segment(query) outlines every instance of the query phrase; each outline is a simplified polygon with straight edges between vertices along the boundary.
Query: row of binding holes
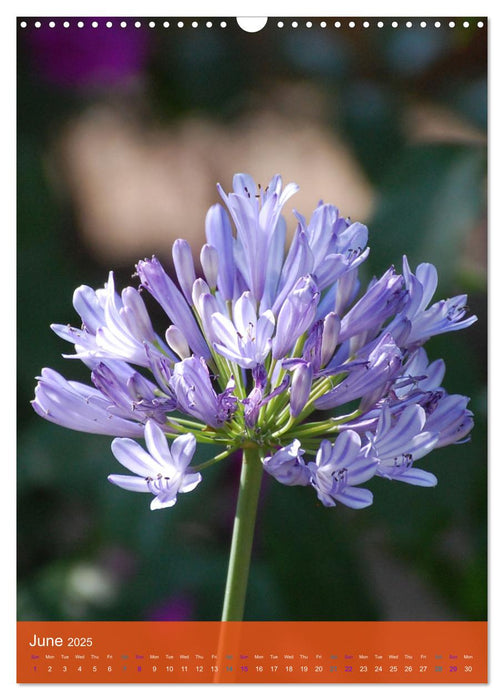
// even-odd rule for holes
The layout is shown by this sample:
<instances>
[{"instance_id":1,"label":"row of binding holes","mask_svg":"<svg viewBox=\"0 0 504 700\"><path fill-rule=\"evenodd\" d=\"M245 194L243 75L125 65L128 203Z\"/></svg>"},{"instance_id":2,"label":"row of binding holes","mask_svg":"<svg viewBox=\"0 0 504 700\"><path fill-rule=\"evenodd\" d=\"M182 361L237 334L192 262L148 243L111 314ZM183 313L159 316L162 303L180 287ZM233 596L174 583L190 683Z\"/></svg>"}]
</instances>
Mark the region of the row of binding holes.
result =
<instances>
[{"instance_id":1,"label":"row of binding holes","mask_svg":"<svg viewBox=\"0 0 504 700\"><path fill-rule=\"evenodd\" d=\"M227 21L214 22L210 21L200 22L195 20L191 22L174 21L171 26L169 21L156 22L152 21L121 21L115 23L109 20L103 23L107 28L111 28L115 25L124 28L131 26L138 28L145 26L153 29L157 26L162 26L163 28L176 27L180 29L187 25L197 29L200 25L210 29L215 25L221 28L227 28ZM358 23L352 20L347 22L343 21L337 21L330 23L324 20L320 21L302 21L298 20L286 21L279 20L276 24L277 28L291 27L295 29L304 26L308 28L316 27L325 28L331 25L338 29L347 27L351 29L361 27L366 29L371 27L371 22L366 20ZM380 21L375 22L378 28L389 26L396 29L402 24L395 20L388 22ZM412 28L416 24L421 28L425 28L430 24L424 20L416 23L409 20L403 23L406 28ZM78 28L83 28L87 25L97 29L101 24L95 20L89 23L80 20L75 23ZM439 28L444 24L440 21L431 21L430 25ZM469 28L471 24L468 20L457 23L465 28ZM446 23L449 28L455 28L458 24L453 20ZM38 20L33 23L34 28L42 28L42 22ZM62 26L68 29L71 25L70 21L63 21ZM20 21L20 27L24 29L28 27L28 22ZM51 20L48 24L49 28L56 28L56 22ZM479 28L484 27L484 21L478 21L475 25Z\"/></svg>"},{"instance_id":2,"label":"row of binding holes","mask_svg":"<svg viewBox=\"0 0 504 700\"><path fill-rule=\"evenodd\" d=\"M171 24L167 21L158 22L152 21L119 21L113 22L109 20L101 23L95 20L91 22L86 22L79 20L73 24L79 28L90 26L97 29L100 25L111 29L114 25L123 28L131 27L140 28L145 25L152 29L158 26L162 26L163 28L176 27L180 29L186 26L190 26L195 29L202 25L207 28L211 28L215 25L223 29L227 27L227 21L214 22L210 21L202 22L194 21L185 23L184 21L176 21ZM37 29L43 26L41 21L37 20L32 24ZM20 21L20 27L24 29L29 26L27 21ZM56 28L56 21L50 21L46 24L51 28ZM61 23L64 28L68 28L72 25L68 20Z\"/></svg>"},{"instance_id":3,"label":"row of binding holes","mask_svg":"<svg viewBox=\"0 0 504 700\"><path fill-rule=\"evenodd\" d=\"M308 19L306 22L295 20L287 22L281 20L277 22L277 28L291 27L295 29L304 26L308 28L316 27L325 28L329 26L333 26L338 29L347 27L352 29L361 27L365 29L372 27L372 23L366 20L358 23L352 20L348 21L336 21L332 23L323 20L319 22L314 22ZM393 28L397 28L403 24L395 20L387 22L380 20L375 23L378 28L383 28L390 25ZM423 20L419 22L415 23L410 20L404 22L405 28L412 28L415 24L421 28L425 28L429 26L429 23ZM430 25L439 28L444 24L440 21L431 21ZM446 23L450 28L455 28L458 24L454 21L450 21ZM464 21L460 23L465 28L469 28L472 24L468 21ZM484 27L484 21L478 21L475 25L479 28Z\"/></svg>"}]
</instances>

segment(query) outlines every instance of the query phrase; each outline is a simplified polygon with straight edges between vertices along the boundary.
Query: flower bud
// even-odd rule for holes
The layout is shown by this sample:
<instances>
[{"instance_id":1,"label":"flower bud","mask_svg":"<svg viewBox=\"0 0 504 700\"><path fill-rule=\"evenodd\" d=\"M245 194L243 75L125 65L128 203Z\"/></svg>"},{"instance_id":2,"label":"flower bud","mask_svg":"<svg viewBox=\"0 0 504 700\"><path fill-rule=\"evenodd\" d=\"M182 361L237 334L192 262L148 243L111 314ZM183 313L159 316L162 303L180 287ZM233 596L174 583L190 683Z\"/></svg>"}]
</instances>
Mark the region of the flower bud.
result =
<instances>
[{"instance_id":1,"label":"flower bud","mask_svg":"<svg viewBox=\"0 0 504 700\"><path fill-rule=\"evenodd\" d=\"M220 262L218 277L218 285L219 291L225 300L233 300L235 272L235 263L233 251L233 238L231 226L228 215L224 209L220 204L215 204L208 211L205 222L206 236L208 243L217 251Z\"/></svg>"},{"instance_id":2,"label":"flower bud","mask_svg":"<svg viewBox=\"0 0 504 700\"><path fill-rule=\"evenodd\" d=\"M206 244L201 248L200 259L204 274L210 289L213 290L217 287L218 267L218 252L212 245Z\"/></svg>"},{"instance_id":3,"label":"flower bud","mask_svg":"<svg viewBox=\"0 0 504 700\"><path fill-rule=\"evenodd\" d=\"M297 366L293 372L293 376L290 395L290 412L293 417L297 417L301 412L307 403L310 393L313 375L313 370L310 363L302 363Z\"/></svg>"},{"instance_id":4,"label":"flower bud","mask_svg":"<svg viewBox=\"0 0 504 700\"><path fill-rule=\"evenodd\" d=\"M180 329L176 325L171 325L166 331L165 335L167 343L172 350L182 359L189 357L191 354L186 338Z\"/></svg>"},{"instance_id":5,"label":"flower bud","mask_svg":"<svg viewBox=\"0 0 504 700\"><path fill-rule=\"evenodd\" d=\"M330 312L324 319L323 326L321 356L321 366L324 368L333 356L337 345L340 327L341 324L338 315L334 312Z\"/></svg>"},{"instance_id":6,"label":"flower bud","mask_svg":"<svg viewBox=\"0 0 504 700\"><path fill-rule=\"evenodd\" d=\"M191 296L193 284L196 278L191 248L189 243L185 240L181 239L177 239L174 243L172 249L172 256L178 280L183 293L189 304L191 304Z\"/></svg>"},{"instance_id":7,"label":"flower bud","mask_svg":"<svg viewBox=\"0 0 504 700\"><path fill-rule=\"evenodd\" d=\"M306 275L298 280L282 305L278 315L277 332L273 340L272 353L275 360L283 357L290 351L297 341L310 327L314 320L320 295L316 284L310 275Z\"/></svg>"}]
</instances>

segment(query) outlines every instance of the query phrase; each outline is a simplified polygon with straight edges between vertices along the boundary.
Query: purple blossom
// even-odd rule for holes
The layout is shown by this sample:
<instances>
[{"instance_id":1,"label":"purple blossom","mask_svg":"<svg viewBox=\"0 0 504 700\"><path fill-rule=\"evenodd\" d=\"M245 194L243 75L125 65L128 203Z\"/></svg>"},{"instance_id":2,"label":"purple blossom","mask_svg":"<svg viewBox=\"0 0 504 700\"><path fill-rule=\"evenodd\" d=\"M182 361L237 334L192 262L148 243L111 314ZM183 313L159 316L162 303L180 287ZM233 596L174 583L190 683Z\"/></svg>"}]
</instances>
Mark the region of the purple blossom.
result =
<instances>
[{"instance_id":1,"label":"purple blossom","mask_svg":"<svg viewBox=\"0 0 504 700\"><path fill-rule=\"evenodd\" d=\"M338 339L340 343L348 338L361 334L365 334L365 342L375 336L385 320L395 314L404 302L405 296L403 289L403 279L401 275L396 275L392 267L379 280L373 279L369 285L366 292L341 320L341 326Z\"/></svg>"},{"instance_id":2,"label":"purple blossom","mask_svg":"<svg viewBox=\"0 0 504 700\"><path fill-rule=\"evenodd\" d=\"M265 289L268 254L272 241L278 233L278 228L282 226L280 219L282 208L288 199L298 190L298 186L291 182L282 192L282 178L278 175L274 176L267 187L263 189L247 174L236 174L233 179L233 192L226 195L219 184L218 188L237 229L235 260L246 283L254 298L261 301Z\"/></svg>"},{"instance_id":3,"label":"purple blossom","mask_svg":"<svg viewBox=\"0 0 504 700\"><path fill-rule=\"evenodd\" d=\"M462 442L470 432L474 425L473 414L467 407L469 401L468 397L457 395L450 395L443 393L437 400L434 406L427 406L426 410L427 416L425 426L427 429L434 430L438 433L438 440L436 447L441 447Z\"/></svg>"},{"instance_id":4,"label":"purple blossom","mask_svg":"<svg viewBox=\"0 0 504 700\"><path fill-rule=\"evenodd\" d=\"M337 501L352 508L359 509L371 505L373 501L372 493L368 490L356 486L371 479L375 474L378 462L367 446L362 447L360 436L353 431L349 430L342 433L332 445L328 440L323 440L317 453L315 462L308 463L311 474L311 483L317 492L318 497L325 506L335 506Z\"/></svg>"},{"instance_id":5,"label":"purple blossom","mask_svg":"<svg viewBox=\"0 0 504 700\"><path fill-rule=\"evenodd\" d=\"M434 486L438 483L436 477L430 473L412 466L415 460L419 459L427 454L435 448L439 438L438 433L424 429L426 421L425 411L420 405L407 406L395 419L388 407L384 407L377 426L376 433L369 438L373 453L379 460L376 475L392 480L397 480L420 486Z\"/></svg>"},{"instance_id":6,"label":"purple blossom","mask_svg":"<svg viewBox=\"0 0 504 700\"><path fill-rule=\"evenodd\" d=\"M164 426L166 422L166 415L176 409L176 402L173 393L163 394L159 391L158 386L145 378L127 365L119 371L114 367L101 362L95 368L90 375L96 388L100 390L102 394L110 400L112 405L127 412L133 412L143 423L149 418Z\"/></svg>"},{"instance_id":7,"label":"purple blossom","mask_svg":"<svg viewBox=\"0 0 504 700\"><path fill-rule=\"evenodd\" d=\"M405 363L401 372L394 384L393 389L396 398L405 399L414 391L418 394L419 391L424 392L436 390L440 387L443 380L446 368L443 360L439 359L430 364L424 348L419 348L411 354Z\"/></svg>"},{"instance_id":8,"label":"purple blossom","mask_svg":"<svg viewBox=\"0 0 504 700\"><path fill-rule=\"evenodd\" d=\"M461 329L471 326L477 319L476 315L464 318L467 310L467 295L459 295L446 300L440 301L427 308L437 287L438 279L436 268L431 264L423 263L418 266L414 275L410 269L406 256L403 256L403 275L409 295L409 301L403 311L403 317L410 323L410 328L407 338L408 347L423 343L431 337L442 333Z\"/></svg>"},{"instance_id":9,"label":"purple blossom","mask_svg":"<svg viewBox=\"0 0 504 700\"><path fill-rule=\"evenodd\" d=\"M151 510L174 506L178 493L185 493L193 490L202 480L201 474L189 471L189 467L196 448L196 441L193 435L187 434L175 438L170 447L161 428L154 422L148 421L145 427L144 435L148 452L130 438L116 438L112 443L112 451L117 460L137 476L112 474L107 477L110 482L126 490L149 493L155 496L150 505Z\"/></svg>"},{"instance_id":10,"label":"purple blossom","mask_svg":"<svg viewBox=\"0 0 504 700\"><path fill-rule=\"evenodd\" d=\"M139 416L135 414L134 410L125 410L111 404L110 400L97 389L78 382L68 381L58 373L48 368L42 370L35 392L35 399L31 402L35 411L43 418L64 427L79 431L97 434L136 437L143 434L143 424L138 422Z\"/></svg>"},{"instance_id":11,"label":"purple blossom","mask_svg":"<svg viewBox=\"0 0 504 700\"><path fill-rule=\"evenodd\" d=\"M264 362L271 349L272 343L271 339L275 326L275 319L272 311L266 311L257 318L256 309L256 304L249 292L244 292L236 301L233 306L233 322L223 314L218 312L212 314L211 322L218 341L213 343L217 352L241 367L251 369Z\"/></svg>"},{"instance_id":12,"label":"purple blossom","mask_svg":"<svg viewBox=\"0 0 504 700\"><path fill-rule=\"evenodd\" d=\"M315 210L308 225L303 217L297 213L297 217L301 224L300 233L304 233L310 250L312 254L312 269L308 271L312 274L320 288L325 288L333 284L346 273L358 267L368 256L370 250L366 246L368 238L368 229L359 222L352 223L347 219L340 218L338 209L332 205L326 204L320 204Z\"/></svg>"},{"instance_id":13,"label":"purple blossom","mask_svg":"<svg viewBox=\"0 0 504 700\"><path fill-rule=\"evenodd\" d=\"M74 307L82 318L82 328L78 329L57 324L51 326L55 333L76 346L76 355L67 357L75 357L89 362L99 358L119 359L142 366L148 366L149 362L146 353L146 344L150 347L151 353L168 352L166 346L154 330L144 303L136 288L128 287L123 290L120 297L116 292L113 273L111 271L105 288L94 291L91 287L81 286L74 293Z\"/></svg>"},{"instance_id":14,"label":"purple blossom","mask_svg":"<svg viewBox=\"0 0 504 700\"><path fill-rule=\"evenodd\" d=\"M180 410L202 420L205 424L218 428L232 416L236 408L237 400L233 395L234 382L230 383L224 392L218 395L213 388L208 368L206 364L202 358L191 357L175 364L170 383L177 400L177 405Z\"/></svg>"},{"instance_id":15,"label":"purple blossom","mask_svg":"<svg viewBox=\"0 0 504 700\"><path fill-rule=\"evenodd\" d=\"M302 456L305 452L301 448L301 444L299 440L294 440L290 445L278 449L274 454L263 459L263 464L265 471L272 475L276 480L285 485L307 485L310 481L311 472L304 462Z\"/></svg>"},{"instance_id":16,"label":"purple blossom","mask_svg":"<svg viewBox=\"0 0 504 700\"><path fill-rule=\"evenodd\" d=\"M337 385L315 401L315 407L322 409L334 408L348 402L362 397L379 388L385 387L393 381L401 365L401 352L390 334L385 333L365 351L361 351L360 357L354 361L332 368L332 373L337 374L347 371L347 376Z\"/></svg>"}]
</instances>

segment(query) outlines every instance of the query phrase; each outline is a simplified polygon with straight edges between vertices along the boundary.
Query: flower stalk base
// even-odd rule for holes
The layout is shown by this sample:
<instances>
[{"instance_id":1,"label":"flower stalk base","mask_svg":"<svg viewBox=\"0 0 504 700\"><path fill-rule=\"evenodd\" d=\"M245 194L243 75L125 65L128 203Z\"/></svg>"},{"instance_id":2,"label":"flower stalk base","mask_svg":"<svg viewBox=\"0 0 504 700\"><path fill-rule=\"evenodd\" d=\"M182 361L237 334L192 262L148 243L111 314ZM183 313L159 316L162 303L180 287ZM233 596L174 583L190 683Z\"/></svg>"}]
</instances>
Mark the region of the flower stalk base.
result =
<instances>
[{"instance_id":1,"label":"flower stalk base","mask_svg":"<svg viewBox=\"0 0 504 700\"><path fill-rule=\"evenodd\" d=\"M258 502L263 471L260 454L258 448L249 448L243 450L239 492L233 531L222 616L222 621L242 621L243 617L254 534Z\"/></svg>"}]
</instances>

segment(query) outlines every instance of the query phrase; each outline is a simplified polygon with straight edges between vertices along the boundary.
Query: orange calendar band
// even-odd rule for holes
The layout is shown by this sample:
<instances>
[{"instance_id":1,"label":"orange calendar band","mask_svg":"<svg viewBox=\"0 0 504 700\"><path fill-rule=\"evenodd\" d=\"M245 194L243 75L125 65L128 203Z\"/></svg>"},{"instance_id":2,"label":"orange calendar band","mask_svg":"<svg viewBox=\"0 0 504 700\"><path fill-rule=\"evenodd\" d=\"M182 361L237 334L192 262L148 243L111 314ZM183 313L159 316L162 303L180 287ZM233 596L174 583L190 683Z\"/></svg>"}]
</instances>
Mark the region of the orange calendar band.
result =
<instances>
[{"instance_id":1,"label":"orange calendar band","mask_svg":"<svg viewBox=\"0 0 504 700\"><path fill-rule=\"evenodd\" d=\"M251 683L487 683L487 622L435 622L62 622L17 622L18 683L208 683L212 682Z\"/></svg>"}]
</instances>

